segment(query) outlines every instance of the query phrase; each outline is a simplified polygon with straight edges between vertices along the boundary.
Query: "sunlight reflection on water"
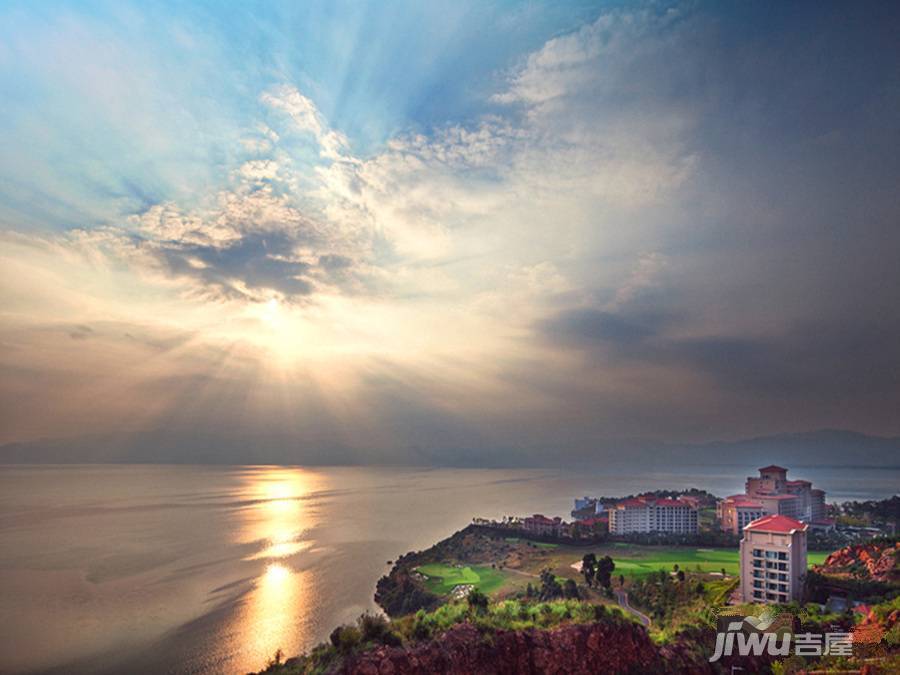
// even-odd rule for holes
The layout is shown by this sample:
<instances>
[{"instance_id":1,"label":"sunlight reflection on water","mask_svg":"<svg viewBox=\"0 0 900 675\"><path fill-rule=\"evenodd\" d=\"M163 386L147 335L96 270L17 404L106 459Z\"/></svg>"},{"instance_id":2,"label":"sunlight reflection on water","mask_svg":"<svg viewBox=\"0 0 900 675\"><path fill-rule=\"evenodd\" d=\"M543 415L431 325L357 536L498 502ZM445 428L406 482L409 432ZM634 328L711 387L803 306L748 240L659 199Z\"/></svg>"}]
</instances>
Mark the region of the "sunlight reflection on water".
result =
<instances>
[{"instance_id":1,"label":"sunlight reflection on water","mask_svg":"<svg viewBox=\"0 0 900 675\"><path fill-rule=\"evenodd\" d=\"M312 542L303 540L303 535L318 524L319 516L311 504L311 495L325 487L321 475L299 468L272 467L245 473L241 496L249 504L241 508L238 515L241 524L235 536L239 543L255 543L259 548L246 560L270 560L253 583L253 589L228 631L236 650L255 663L263 663L279 649L286 649L300 641L305 642L310 638L296 622L296 617L304 615L312 600L308 574L293 569L291 561L312 546Z\"/></svg>"}]
</instances>

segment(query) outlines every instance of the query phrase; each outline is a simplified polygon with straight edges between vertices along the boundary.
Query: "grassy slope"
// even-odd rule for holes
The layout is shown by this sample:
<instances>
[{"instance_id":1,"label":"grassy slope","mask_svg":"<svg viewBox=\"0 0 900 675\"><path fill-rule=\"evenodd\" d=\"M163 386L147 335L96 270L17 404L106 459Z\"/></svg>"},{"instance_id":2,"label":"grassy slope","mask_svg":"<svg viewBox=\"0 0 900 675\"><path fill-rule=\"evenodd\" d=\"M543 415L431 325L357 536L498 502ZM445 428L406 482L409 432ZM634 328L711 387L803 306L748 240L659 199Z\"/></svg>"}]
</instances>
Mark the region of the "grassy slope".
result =
<instances>
[{"instance_id":1,"label":"grassy slope","mask_svg":"<svg viewBox=\"0 0 900 675\"><path fill-rule=\"evenodd\" d=\"M659 569L672 570L675 564L685 571L697 571L698 566L702 572L718 572L724 568L728 574L734 575L739 573L739 551L734 549L716 549L673 547L643 547L620 544L614 546L610 552L616 564L616 573L628 576L640 576ZM828 554L820 552L808 552L808 562L810 566L821 563Z\"/></svg>"},{"instance_id":2,"label":"grassy slope","mask_svg":"<svg viewBox=\"0 0 900 675\"><path fill-rule=\"evenodd\" d=\"M506 579L505 574L488 566L481 566L477 565L460 567L439 563L433 563L420 566L417 570L428 578L425 583L427 590L442 595L451 592L455 586L465 584L472 584L484 593L492 593L501 587Z\"/></svg>"}]
</instances>

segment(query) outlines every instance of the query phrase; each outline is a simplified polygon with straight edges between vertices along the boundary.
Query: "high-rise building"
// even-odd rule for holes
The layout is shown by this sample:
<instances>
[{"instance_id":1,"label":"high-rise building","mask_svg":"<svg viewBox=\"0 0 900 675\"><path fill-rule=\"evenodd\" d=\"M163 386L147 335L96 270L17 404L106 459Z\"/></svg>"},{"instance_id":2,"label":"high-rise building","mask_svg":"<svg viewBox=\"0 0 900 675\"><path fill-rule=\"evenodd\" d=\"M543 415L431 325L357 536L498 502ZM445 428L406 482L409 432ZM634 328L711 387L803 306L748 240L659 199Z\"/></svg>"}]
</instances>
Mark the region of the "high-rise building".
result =
<instances>
[{"instance_id":1,"label":"high-rise building","mask_svg":"<svg viewBox=\"0 0 900 675\"><path fill-rule=\"evenodd\" d=\"M741 578L741 591L744 603L783 603L802 600L803 581L807 570L807 525L795 519L782 515L772 514L751 522L743 528L743 537L740 544Z\"/></svg>"}]
</instances>

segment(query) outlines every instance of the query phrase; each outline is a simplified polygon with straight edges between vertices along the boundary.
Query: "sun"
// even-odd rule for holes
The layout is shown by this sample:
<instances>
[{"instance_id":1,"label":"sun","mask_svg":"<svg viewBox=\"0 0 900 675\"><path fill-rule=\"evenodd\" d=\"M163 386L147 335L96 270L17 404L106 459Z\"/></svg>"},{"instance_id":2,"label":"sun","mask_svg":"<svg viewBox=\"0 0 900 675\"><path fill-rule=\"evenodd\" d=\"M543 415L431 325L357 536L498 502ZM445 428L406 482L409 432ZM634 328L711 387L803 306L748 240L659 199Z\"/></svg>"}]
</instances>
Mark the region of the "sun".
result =
<instances>
[{"instance_id":1,"label":"sun","mask_svg":"<svg viewBox=\"0 0 900 675\"><path fill-rule=\"evenodd\" d=\"M264 308L260 315L263 322L273 327L278 327L283 322L281 302L277 298L273 297L264 304Z\"/></svg>"}]
</instances>

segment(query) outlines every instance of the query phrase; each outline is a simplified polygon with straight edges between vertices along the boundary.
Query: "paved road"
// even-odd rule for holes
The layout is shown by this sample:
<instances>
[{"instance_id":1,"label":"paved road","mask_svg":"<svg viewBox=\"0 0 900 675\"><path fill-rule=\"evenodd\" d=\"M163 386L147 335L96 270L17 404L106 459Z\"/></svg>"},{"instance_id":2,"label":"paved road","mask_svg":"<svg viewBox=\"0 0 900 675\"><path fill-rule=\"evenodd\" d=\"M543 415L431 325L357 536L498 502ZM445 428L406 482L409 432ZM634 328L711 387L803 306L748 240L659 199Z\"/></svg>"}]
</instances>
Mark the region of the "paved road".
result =
<instances>
[{"instance_id":1,"label":"paved road","mask_svg":"<svg viewBox=\"0 0 900 675\"><path fill-rule=\"evenodd\" d=\"M627 592L620 590L615 591L619 605L625 610L635 615L645 627L649 627L651 624L651 619L640 611L632 607L628 602Z\"/></svg>"}]
</instances>

